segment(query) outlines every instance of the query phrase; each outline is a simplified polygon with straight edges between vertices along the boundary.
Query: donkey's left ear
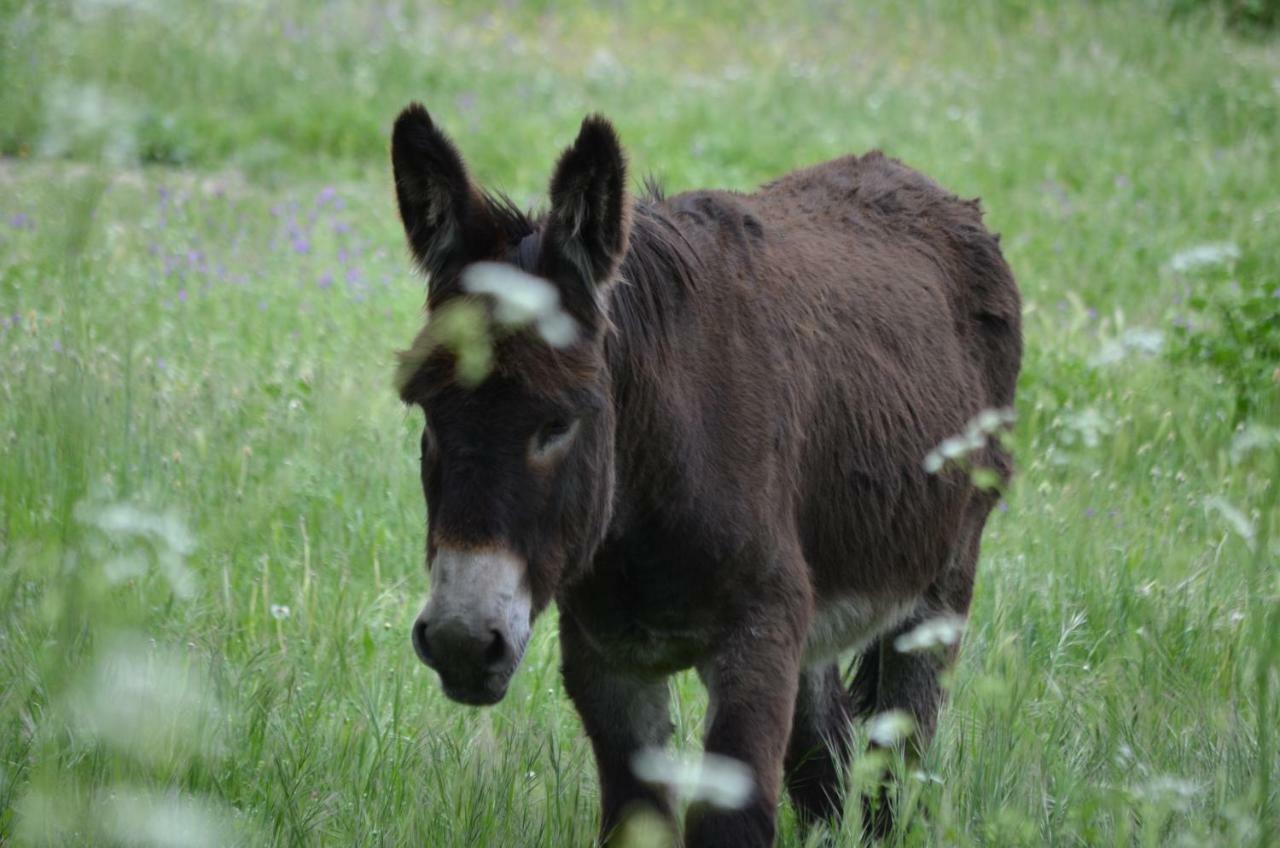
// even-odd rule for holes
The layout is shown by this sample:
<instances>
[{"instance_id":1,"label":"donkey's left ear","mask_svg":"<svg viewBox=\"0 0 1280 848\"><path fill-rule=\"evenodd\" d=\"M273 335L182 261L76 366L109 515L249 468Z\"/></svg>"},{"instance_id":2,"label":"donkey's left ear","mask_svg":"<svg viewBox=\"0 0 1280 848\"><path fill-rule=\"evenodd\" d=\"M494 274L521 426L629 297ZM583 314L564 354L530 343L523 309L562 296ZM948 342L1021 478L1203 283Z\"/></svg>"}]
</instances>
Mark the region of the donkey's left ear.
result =
<instances>
[{"instance_id":1,"label":"donkey's left ear","mask_svg":"<svg viewBox=\"0 0 1280 848\"><path fill-rule=\"evenodd\" d=\"M558 259L568 265L579 278L590 286L604 285L615 274L626 253L631 223L630 200L626 193L626 161L620 142L611 124L601 116L593 115L584 119L577 140L561 156L550 185L551 206L546 238Z\"/></svg>"},{"instance_id":2,"label":"donkey's left ear","mask_svg":"<svg viewBox=\"0 0 1280 848\"><path fill-rule=\"evenodd\" d=\"M465 251L465 225L471 217L477 192L472 186L460 154L445 134L437 128L426 109L418 103L411 103L398 117L393 130L391 149L398 205L410 247L417 262L432 277L457 261Z\"/></svg>"}]
</instances>

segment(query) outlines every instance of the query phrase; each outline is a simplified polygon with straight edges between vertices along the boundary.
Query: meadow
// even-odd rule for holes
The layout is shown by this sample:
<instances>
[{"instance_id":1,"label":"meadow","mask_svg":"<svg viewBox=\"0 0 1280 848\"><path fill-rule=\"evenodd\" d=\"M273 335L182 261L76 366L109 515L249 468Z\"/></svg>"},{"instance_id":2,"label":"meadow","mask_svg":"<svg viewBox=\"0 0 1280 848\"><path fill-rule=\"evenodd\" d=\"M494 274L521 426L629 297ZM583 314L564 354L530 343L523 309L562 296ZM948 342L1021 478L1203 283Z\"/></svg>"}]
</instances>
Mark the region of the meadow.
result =
<instances>
[{"instance_id":1,"label":"meadow","mask_svg":"<svg viewBox=\"0 0 1280 848\"><path fill-rule=\"evenodd\" d=\"M420 327L424 283L411 272L392 195L386 138L398 109L420 98L459 144L478 178L524 205L540 204L554 159L590 110L615 120L637 176L652 172L672 192L706 185L741 189L836 155L881 147L965 197L980 196L1024 292L1026 351L1012 437L1019 473L987 528L974 606L938 736L925 761L905 773L895 845L1271 845L1280 842L1280 527L1280 43L1200 9L1177 13L1156 0L1055 4L1018 0L768 4L644 2L425 3L281 0L0 0L0 844L584 846L594 838L598 790L591 753L559 681L554 612L543 617L506 700L481 712L450 703L410 648L409 627L426 594L416 415L391 390L394 354ZM697 752L706 697L689 673L671 686L677 749ZM801 834L789 808L782 811L780 845L860 844L857 803L838 833Z\"/></svg>"}]
</instances>

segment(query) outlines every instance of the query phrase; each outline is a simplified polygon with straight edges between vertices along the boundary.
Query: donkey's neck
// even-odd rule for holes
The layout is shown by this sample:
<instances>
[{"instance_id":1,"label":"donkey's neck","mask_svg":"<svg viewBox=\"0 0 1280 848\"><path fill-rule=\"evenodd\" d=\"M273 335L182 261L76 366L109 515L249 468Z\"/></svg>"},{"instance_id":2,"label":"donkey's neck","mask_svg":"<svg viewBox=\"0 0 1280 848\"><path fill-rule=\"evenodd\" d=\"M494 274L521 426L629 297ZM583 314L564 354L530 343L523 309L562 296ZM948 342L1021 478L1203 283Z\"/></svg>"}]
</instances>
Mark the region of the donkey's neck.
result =
<instances>
[{"instance_id":1,"label":"donkey's neck","mask_svg":"<svg viewBox=\"0 0 1280 848\"><path fill-rule=\"evenodd\" d=\"M637 203L628 251L621 264L618 280L610 293L610 318L614 328L611 354L647 358L655 355L664 338L676 329L695 289L701 263L695 250L664 209L647 203Z\"/></svg>"},{"instance_id":2,"label":"donkey's neck","mask_svg":"<svg viewBox=\"0 0 1280 848\"><path fill-rule=\"evenodd\" d=\"M625 500L641 508L645 492L662 487L654 478L672 473L664 464L679 464L689 430L682 418L690 411L679 399L689 382L689 369L698 367L687 356L689 350L700 347L701 322L697 317L697 302L706 277L698 252L663 208L646 203L637 205L629 249L610 294L610 329L606 338L606 355L611 377L616 420L616 467Z\"/></svg>"}]
</instances>

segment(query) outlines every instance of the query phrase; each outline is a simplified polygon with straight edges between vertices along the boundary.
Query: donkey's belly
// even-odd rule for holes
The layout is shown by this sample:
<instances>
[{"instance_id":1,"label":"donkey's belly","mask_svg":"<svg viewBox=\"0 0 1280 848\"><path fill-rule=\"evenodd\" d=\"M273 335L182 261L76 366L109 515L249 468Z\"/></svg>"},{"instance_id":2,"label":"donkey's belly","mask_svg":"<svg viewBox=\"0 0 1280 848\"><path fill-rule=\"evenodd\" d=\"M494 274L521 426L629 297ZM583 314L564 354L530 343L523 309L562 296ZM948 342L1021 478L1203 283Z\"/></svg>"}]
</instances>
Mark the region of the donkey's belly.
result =
<instances>
[{"instance_id":1,"label":"donkey's belly","mask_svg":"<svg viewBox=\"0 0 1280 848\"><path fill-rule=\"evenodd\" d=\"M877 637L901 623L918 606L919 598L900 600L870 599L859 594L831 600L818 606L806 640L804 660L807 666L831 660L843 652L860 650Z\"/></svg>"}]
</instances>

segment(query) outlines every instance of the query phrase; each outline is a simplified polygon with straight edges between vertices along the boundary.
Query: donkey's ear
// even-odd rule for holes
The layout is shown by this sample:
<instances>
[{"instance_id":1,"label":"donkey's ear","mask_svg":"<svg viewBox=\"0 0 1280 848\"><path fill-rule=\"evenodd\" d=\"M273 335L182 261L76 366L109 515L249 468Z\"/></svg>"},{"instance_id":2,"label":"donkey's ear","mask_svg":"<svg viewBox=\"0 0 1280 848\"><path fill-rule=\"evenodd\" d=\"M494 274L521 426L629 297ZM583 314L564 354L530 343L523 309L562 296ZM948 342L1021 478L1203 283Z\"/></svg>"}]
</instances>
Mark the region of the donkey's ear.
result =
<instances>
[{"instance_id":1,"label":"donkey's ear","mask_svg":"<svg viewBox=\"0 0 1280 848\"><path fill-rule=\"evenodd\" d=\"M577 140L561 156L550 185L551 206L547 234L551 246L582 280L591 285L605 284L617 270L626 252L630 228L630 202L625 190L626 164L622 147L612 126L602 116L594 115L584 119Z\"/></svg>"},{"instance_id":2,"label":"donkey's ear","mask_svg":"<svg viewBox=\"0 0 1280 848\"><path fill-rule=\"evenodd\" d=\"M475 195L461 157L453 144L434 124L427 110L419 103L412 103L397 117L392 136L392 158L399 211L413 255L421 267L429 274L437 273L460 255L463 247L463 227Z\"/></svg>"}]
</instances>

